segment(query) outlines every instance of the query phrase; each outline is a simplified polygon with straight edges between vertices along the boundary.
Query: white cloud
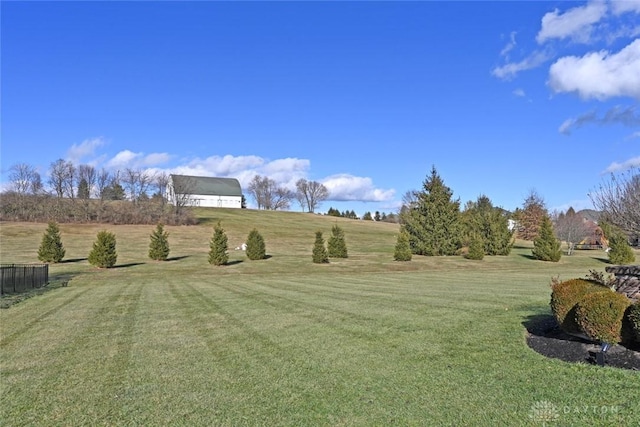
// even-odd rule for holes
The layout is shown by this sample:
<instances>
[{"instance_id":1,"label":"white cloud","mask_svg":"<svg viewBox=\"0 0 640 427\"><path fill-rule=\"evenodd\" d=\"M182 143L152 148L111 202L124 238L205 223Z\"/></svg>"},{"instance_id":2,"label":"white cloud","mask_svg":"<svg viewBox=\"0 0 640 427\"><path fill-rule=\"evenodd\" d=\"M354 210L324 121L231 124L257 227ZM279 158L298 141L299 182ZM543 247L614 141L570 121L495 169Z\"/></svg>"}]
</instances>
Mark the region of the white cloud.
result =
<instances>
[{"instance_id":1,"label":"white cloud","mask_svg":"<svg viewBox=\"0 0 640 427\"><path fill-rule=\"evenodd\" d=\"M584 6L577 7L570 9L564 13L560 13L557 9L544 15L541 22L541 29L536 37L537 43L542 44L551 39L561 39L570 38L574 41L584 43L589 43L594 25L606 16L607 10L607 4L601 1L593 1Z\"/></svg>"},{"instance_id":2,"label":"white cloud","mask_svg":"<svg viewBox=\"0 0 640 427\"><path fill-rule=\"evenodd\" d=\"M278 184L293 189L297 180L306 176L310 166L310 161L306 159L288 158L270 161L258 156L236 156L227 155L223 156L211 156L205 159L196 158L183 165L171 169L171 173L199 176L216 176L237 178L244 188L255 175L267 176Z\"/></svg>"},{"instance_id":3,"label":"white cloud","mask_svg":"<svg viewBox=\"0 0 640 427\"><path fill-rule=\"evenodd\" d=\"M515 38L515 37L517 33L514 31L510 33L510 40L500 53L500 55L508 59L509 57L509 53L514 49L517 44Z\"/></svg>"},{"instance_id":4,"label":"white cloud","mask_svg":"<svg viewBox=\"0 0 640 427\"><path fill-rule=\"evenodd\" d=\"M524 90L520 88L516 89L512 92L513 94L514 95L520 97L525 97L526 95Z\"/></svg>"},{"instance_id":5,"label":"white cloud","mask_svg":"<svg viewBox=\"0 0 640 427\"><path fill-rule=\"evenodd\" d=\"M639 14L640 14L640 0L615 0L611 2L612 11L616 15L618 15L629 12L633 12Z\"/></svg>"},{"instance_id":6,"label":"white cloud","mask_svg":"<svg viewBox=\"0 0 640 427\"><path fill-rule=\"evenodd\" d=\"M167 153L153 153L144 157L140 163L144 166L154 166L163 164L168 162L172 157Z\"/></svg>"},{"instance_id":7,"label":"white cloud","mask_svg":"<svg viewBox=\"0 0 640 427\"><path fill-rule=\"evenodd\" d=\"M611 173L622 172L634 168L640 168L640 156L637 157L631 158L621 163L615 162L611 163L605 170L604 173Z\"/></svg>"},{"instance_id":8,"label":"white cloud","mask_svg":"<svg viewBox=\"0 0 640 427\"><path fill-rule=\"evenodd\" d=\"M166 153L152 153L145 156L143 152L135 153L129 150L123 150L116 154L113 158L106 162L106 167L112 169L141 168L159 165L168 162L172 156Z\"/></svg>"},{"instance_id":9,"label":"white cloud","mask_svg":"<svg viewBox=\"0 0 640 427\"><path fill-rule=\"evenodd\" d=\"M638 131L633 133L624 139L630 140L628 139L631 139L640 138L640 131Z\"/></svg>"},{"instance_id":10,"label":"white cloud","mask_svg":"<svg viewBox=\"0 0 640 427\"><path fill-rule=\"evenodd\" d=\"M106 141L101 137L100 137L83 140L80 144L74 144L68 149L66 157L68 160L75 164L81 163L82 159L94 155L96 149L104 145Z\"/></svg>"},{"instance_id":11,"label":"white cloud","mask_svg":"<svg viewBox=\"0 0 640 427\"><path fill-rule=\"evenodd\" d=\"M142 157L142 153L135 153L129 150L123 150L118 153L111 159L106 164L108 168L118 169L119 168L131 167L132 163L138 159Z\"/></svg>"},{"instance_id":12,"label":"white cloud","mask_svg":"<svg viewBox=\"0 0 640 427\"><path fill-rule=\"evenodd\" d=\"M541 65L553 57L549 51L536 51L521 61L519 62L511 62L499 67L494 68L492 71L492 75L501 79L508 80L512 79L520 72L535 68Z\"/></svg>"},{"instance_id":13,"label":"white cloud","mask_svg":"<svg viewBox=\"0 0 640 427\"><path fill-rule=\"evenodd\" d=\"M358 177L347 174L338 174L330 176L323 180L322 184L326 186L330 194L328 199L336 201L356 201L377 202L388 201L392 199L395 193L393 189L386 190L375 188L371 179L367 177Z\"/></svg>"},{"instance_id":14,"label":"white cloud","mask_svg":"<svg viewBox=\"0 0 640 427\"><path fill-rule=\"evenodd\" d=\"M584 99L594 98L600 100L618 96L626 96L640 99L640 39L637 39L617 53L612 54L607 51L591 52L582 57L570 56L561 58L550 67L548 85L556 92L576 92Z\"/></svg>"}]
</instances>

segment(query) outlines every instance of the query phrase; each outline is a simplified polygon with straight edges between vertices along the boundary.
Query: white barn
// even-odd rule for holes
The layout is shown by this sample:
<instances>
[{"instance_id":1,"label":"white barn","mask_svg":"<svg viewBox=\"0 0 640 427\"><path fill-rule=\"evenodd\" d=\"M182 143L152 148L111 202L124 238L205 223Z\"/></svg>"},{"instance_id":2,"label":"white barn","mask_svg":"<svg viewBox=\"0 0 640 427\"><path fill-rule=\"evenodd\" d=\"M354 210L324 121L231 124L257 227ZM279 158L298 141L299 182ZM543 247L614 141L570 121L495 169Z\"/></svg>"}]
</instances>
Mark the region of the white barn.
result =
<instances>
[{"instance_id":1,"label":"white barn","mask_svg":"<svg viewBox=\"0 0 640 427\"><path fill-rule=\"evenodd\" d=\"M167 185L167 199L172 205L210 207L235 208L242 208L242 190L239 181L234 178L201 177L197 176L177 175L172 174Z\"/></svg>"}]
</instances>

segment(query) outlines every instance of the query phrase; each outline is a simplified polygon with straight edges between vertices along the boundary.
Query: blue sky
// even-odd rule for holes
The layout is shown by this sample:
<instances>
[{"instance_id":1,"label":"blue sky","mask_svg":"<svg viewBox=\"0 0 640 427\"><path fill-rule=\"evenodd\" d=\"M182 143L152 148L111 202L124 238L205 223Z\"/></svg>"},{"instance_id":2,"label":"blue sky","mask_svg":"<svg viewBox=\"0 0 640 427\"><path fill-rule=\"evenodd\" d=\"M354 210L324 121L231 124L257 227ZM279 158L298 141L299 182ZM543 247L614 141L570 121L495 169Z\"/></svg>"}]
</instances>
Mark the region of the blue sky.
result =
<instances>
[{"instance_id":1,"label":"blue sky","mask_svg":"<svg viewBox=\"0 0 640 427\"><path fill-rule=\"evenodd\" d=\"M549 209L591 208L588 194L611 173L640 166L640 0L591 2L10 2L1 2L1 184L6 188L10 166L22 162L35 166L46 182L49 164L59 158L115 170L129 167L197 175L238 177L243 187L258 173L291 188L299 177L324 183L332 195L319 209L395 212L406 190L419 189L433 166L463 204L485 193L496 205L511 210L520 206L532 189L544 198Z\"/></svg>"}]
</instances>

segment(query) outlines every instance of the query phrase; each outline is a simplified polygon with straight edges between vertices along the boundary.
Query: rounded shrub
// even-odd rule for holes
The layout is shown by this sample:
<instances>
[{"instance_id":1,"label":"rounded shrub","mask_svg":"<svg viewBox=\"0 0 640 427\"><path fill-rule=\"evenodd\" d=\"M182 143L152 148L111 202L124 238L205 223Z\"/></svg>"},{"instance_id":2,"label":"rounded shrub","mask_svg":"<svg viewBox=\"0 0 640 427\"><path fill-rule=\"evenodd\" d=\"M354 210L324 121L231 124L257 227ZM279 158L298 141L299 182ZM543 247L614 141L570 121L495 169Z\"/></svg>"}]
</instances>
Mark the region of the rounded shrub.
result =
<instances>
[{"instance_id":1,"label":"rounded shrub","mask_svg":"<svg viewBox=\"0 0 640 427\"><path fill-rule=\"evenodd\" d=\"M581 330L591 339L603 342L614 344L619 343L622 339L622 323L625 313L632 301L624 295L615 292L611 290L603 290L605 291L591 293L584 296L578 303L576 307L576 315L575 319Z\"/></svg>"},{"instance_id":2,"label":"rounded shrub","mask_svg":"<svg viewBox=\"0 0 640 427\"><path fill-rule=\"evenodd\" d=\"M577 303L586 295L592 293L609 289L595 282L583 279L571 279L565 281L553 284L550 304L552 312L561 328L567 332L572 333L576 333L580 331L578 326L575 321L575 311Z\"/></svg>"},{"instance_id":3,"label":"rounded shrub","mask_svg":"<svg viewBox=\"0 0 640 427\"><path fill-rule=\"evenodd\" d=\"M625 328L630 341L635 341L635 343L640 344L640 302L636 302L628 307L625 316L626 322L623 322L623 330Z\"/></svg>"}]
</instances>

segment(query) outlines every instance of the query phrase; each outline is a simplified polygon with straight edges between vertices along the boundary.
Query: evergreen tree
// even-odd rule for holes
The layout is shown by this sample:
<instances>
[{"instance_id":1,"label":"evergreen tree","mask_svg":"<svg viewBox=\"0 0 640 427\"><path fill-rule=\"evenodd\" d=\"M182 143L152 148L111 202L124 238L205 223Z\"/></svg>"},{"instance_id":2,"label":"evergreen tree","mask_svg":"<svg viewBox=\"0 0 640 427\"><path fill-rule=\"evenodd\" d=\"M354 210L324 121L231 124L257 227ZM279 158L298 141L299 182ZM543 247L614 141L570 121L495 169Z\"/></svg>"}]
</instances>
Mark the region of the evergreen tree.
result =
<instances>
[{"instance_id":1,"label":"evergreen tree","mask_svg":"<svg viewBox=\"0 0 640 427\"><path fill-rule=\"evenodd\" d=\"M470 241L468 253L465 256L465 258L475 260L482 260L484 256L484 244L483 239L475 235Z\"/></svg>"},{"instance_id":2,"label":"evergreen tree","mask_svg":"<svg viewBox=\"0 0 640 427\"><path fill-rule=\"evenodd\" d=\"M59 263L64 257L66 252L62 244L59 227L56 222L50 221L43 237L38 252L38 259L43 262Z\"/></svg>"},{"instance_id":3,"label":"evergreen tree","mask_svg":"<svg viewBox=\"0 0 640 427\"><path fill-rule=\"evenodd\" d=\"M365 212L365 213L362 218L363 220L372 221L373 219L373 218L370 212Z\"/></svg>"},{"instance_id":4,"label":"evergreen tree","mask_svg":"<svg viewBox=\"0 0 640 427\"><path fill-rule=\"evenodd\" d=\"M149 258L153 260L161 261L165 261L168 257L170 250L168 240L168 232L164 231L164 227L163 224L159 223L156 228L153 232L150 237L149 254Z\"/></svg>"},{"instance_id":5,"label":"evergreen tree","mask_svg":"<svg viewBox=\"0 0 640 427\"><path fill-rule=\"evenodd\" d=\"M89 263L100 268L110 268L114 266L117 260L116 243L116 235L107 231L100 231L97 235L97 239L94 243L88 258Z\"/></svg>"},{"instance_id":6,"label":"evergreen tree","mask_svg":"<svg viewBox=\"0 0 640 427\"><path fill-rule=\"evenodd\" d=\"M409 242L409 236L405 229L402 228L397 238L397 242L395 246L394 255L394 261L410 261L412 258L412 254Z\"/></svg>"},{"instance_id":7,"label":"evergreen tree","mask_svg":"<svg viewBox=\"0 0 640 427\"><path fill-rule=\"evenodd\" d=\"M325 248L323 236L321 231L317 231L314 245L313 250L312 258L314 263L329 263L328 254L326 248Z\"/></svg>"},{"instance_id":8,"label":"evergreen tree","mask_svg":"<svg viewBox=\"0 0 640 427\"><path fill-rule=\"evenodd\" d=\"M608 253L609 261L613 264L619 265L632 264L635 260L635 256L626 236L621 230L611 227L612 231L609 237L609 249Z\"/></svg>"},{"instance_id":9,"label":"evergreen tree","mask_svg":"<svg viewBox=\"0 0 640 427\"><path fill-rule=\"evenodd\" d=\"M561 242L555 237L551 220L548 216L544 216L538 229L537 237L533 240L534 248L532 251L534 257L539 260L557 262L560 260L562 253L560 248Z\"/></svg>"},{"instance_id":10,"label":"evergreen tree","mask_svg":"<svg viewBox=\"0 0 640 427\"><path fill-rule=\"evenodd\" d=\"M544 217L548 217L548 213L544 201L541 196L539 196L535 190L531 190L524 202L522 210L518 209L515 216L518 223L518 237L522 239L530 241L534 240L537 236Z\"/></svg>"},{"instance_id":11,"label":"evergreen tree","mask_svg":"<svg viewBox=\"0 0 640 427\"><path fill-rule=\"evenodd\" d=\"M461 217L459 207L459 200L452 200L452 191L446 186L433 166L430 176L425 179L422 191L416 192L416 204L403 212L403 221L410 238L410 245L413 253L420 255L454 255L461 245Z\"/></svg>"},{"instance_id":12,"label":"evergreen tree","mask_svg":"<svg viewBox=\"0 0 640 427\"><path fill-rule=\"evenodd\" d=\"M251 260L260 260L266 258L266 247L264 239L260 233L254 228L249 234L247 238L246 245L246 253L247 257Z\"/></svg>"},{"instance_id":13,"label":"evergreen tree","mask_svg":"<svg viewBox=\"0 0 640 427\"><path fill-rule=\"evenodd\" d=\"M335 258L348 258L348 255L344 232L336 223L332 228L332 234L328 241L328 256Z\"/></svg>"},{"instance_id":14,"label":"evergreen tree","mask_svg":"<svg viewBox=\"0 0 640 427\"><path fill-rule=\"evenodd\" d=\"M219 221L214 228L214 233L210 242L210 248L209 255L208 259L209 263L217 266L224 265L228 262L228 256L227 252L228 248L228 240L224 230L221 226Z\"/></svg>"},{"instance_id":15,"label":"evergreen tree","mask_svg":"<svg viewBox=\"0 0 640 427\"><path fill-rule=\"evenodd\" d=\"M80 199L86 200L90 198L90 191L88 183L86 179L82 178L79 183L78 186L77 193L77 197Z\"/></svg>"},{"instance_id":16,"label":"evergreen tree","mask_svg":"<svg viewBox=\"0 0 640 427\"><path fill-rule=\"evenodd\" d=\"M508 226L508 218L506 212L499 208L494 207L491 201L487 196L481 195L476 202L469 202L462 214L466 230L466 240L468 244L476 237L483 242L483 253L487 255L508 255L512 247L512 241L513 235Z\"/></svg>"}]
</instances>

